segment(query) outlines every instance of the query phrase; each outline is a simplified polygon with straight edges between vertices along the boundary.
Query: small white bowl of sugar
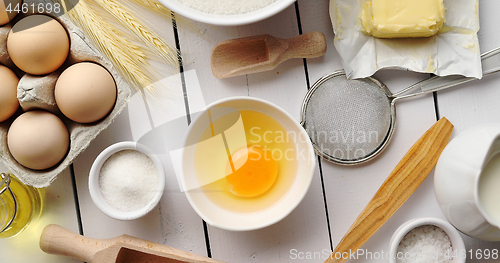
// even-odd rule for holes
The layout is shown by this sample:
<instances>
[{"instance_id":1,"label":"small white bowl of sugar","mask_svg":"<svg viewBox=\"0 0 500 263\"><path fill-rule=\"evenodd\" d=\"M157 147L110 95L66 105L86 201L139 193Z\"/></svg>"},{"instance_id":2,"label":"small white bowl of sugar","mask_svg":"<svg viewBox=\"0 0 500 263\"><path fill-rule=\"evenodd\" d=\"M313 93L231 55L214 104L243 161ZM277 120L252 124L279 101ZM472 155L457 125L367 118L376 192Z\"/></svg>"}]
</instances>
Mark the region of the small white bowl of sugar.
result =
<instances>
[{"instance_id":1,"label":"small white bowl of sugar","mask_svg":"<svg viewBox=\"0 0 500 263\"><path fill-rule=\"evenodd\" d=\"M92 200L101 211L111 217L120 220L131 220L139 218L147 214L157 205L163 194L165 186L165 176L163 166L158 157L148 148L141 144L133 142L120 142L110 146L100 153L92 165L89 176L89 190Z\"/></svg>"},{"instance_id":2,"label":"small white bowl of sugar","mask_svg":"<svg viewBox=\"0 0 500 263\"><path fill-rule=\"evenodd\" d=\"M459 232L448 222L437 218L420 218L409 220L398 228L393 235L390 242L390 263L421 263L462 263L466 262L464 242Z\"/></svg>"}]
</instances>

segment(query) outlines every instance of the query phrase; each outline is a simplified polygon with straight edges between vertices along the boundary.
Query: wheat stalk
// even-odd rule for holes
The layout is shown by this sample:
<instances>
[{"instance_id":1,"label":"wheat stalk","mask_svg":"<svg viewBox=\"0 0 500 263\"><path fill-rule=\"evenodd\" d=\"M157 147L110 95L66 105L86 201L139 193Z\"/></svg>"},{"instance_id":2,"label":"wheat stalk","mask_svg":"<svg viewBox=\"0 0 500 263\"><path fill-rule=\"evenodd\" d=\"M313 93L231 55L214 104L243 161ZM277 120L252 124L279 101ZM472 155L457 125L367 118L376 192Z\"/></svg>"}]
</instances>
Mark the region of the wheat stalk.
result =
<instances>
[{"instance_id":1,"label":"wheat stalk","mask_svg":"<svg viewBox=\"0 0 500 263\"><path fill-rule=\"evenodd\" d=\"M152 74L149 74L143 70L148 64L146 52L139 46L130 41L110 23L97 14L89 4L85 1L71 0L60 1L60 2L69 18L81 28L100 50L113 64L119 72L128 82L132 84L138 89L150 86L152 82ZM66 2L74 7L69 11L67 9Z\"/></svg>"},{"instance_id":2,"label":"wheat stalk","mask_svg":"<svg viewBox=\"0 0 500 263\"><path fill-rule=\"evenodd\" d=\"M142 41L158 56L163 59L171 65L178 66L179 56L179 51L169 45L156 33L152 30L144 23L137 19L138 16L128 7L116 0L92 0L113 16L125 27L136 34L138 38Z\"/></svg>"}]
</instances>

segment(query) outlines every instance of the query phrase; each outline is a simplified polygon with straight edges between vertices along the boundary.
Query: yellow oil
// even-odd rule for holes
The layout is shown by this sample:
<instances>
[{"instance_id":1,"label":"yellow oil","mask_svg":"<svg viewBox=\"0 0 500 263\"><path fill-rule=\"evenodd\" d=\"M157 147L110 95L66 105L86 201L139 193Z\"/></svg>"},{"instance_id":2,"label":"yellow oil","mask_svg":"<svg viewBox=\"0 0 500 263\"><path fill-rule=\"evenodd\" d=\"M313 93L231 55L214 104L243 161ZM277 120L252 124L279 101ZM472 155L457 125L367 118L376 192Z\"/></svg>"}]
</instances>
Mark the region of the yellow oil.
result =
<instances>
[{"instance_id":1,"label":"yellow oil","mask_svg":"<svg viewBox=\"0 0 500 263\"><path fill-rule=\"evenodd\" d=\"M215 204L222 208L235 212L246 213L250 213L263 210L271 207L283 198L294 181L296 176L297 161L297 155L295 143L296 138L294 134L287 133L286 129L276 120L270 116L261 112L250 110L240 110L241 118L243 124L246 137L247 146L257 145L267 150L278 163L278 174L274 183L269 190L262 194L254 197L244 197L233 194L230 190L230 185L225 177L219 180L201 187L202 192ZM205 181L203 176L211 178L219 178L224 177L214 173L220 173L222 169L206 169L207 165L202 163L211 162L213 167L227 167L228 163L228 156L211 156L206 147L196 147L194 157L194 166L198 180L202 182ZM214 128L216 133L222 131L217 131L217 127L224 127L223 122L225 121L223 116L216 120L204 130L200 138L206 138L212 136Z\"/></svg>"},{"instance_id":2,"label":"yellow oil","mask_svg":"<svg viewBox=\"0 0 500 263\"><path fill-rule=\"evenodd\" d=\"M17 201L17 210L11 193L8 189L0 195L0 230L6 227L15 213L14 221L7 229L0 233L0 238L12 237L23 231L28 225L39 217L42 210L43 203L41 190L25 185L12 175L10 175L10 187Z\"/></svg>"}]
</instances>

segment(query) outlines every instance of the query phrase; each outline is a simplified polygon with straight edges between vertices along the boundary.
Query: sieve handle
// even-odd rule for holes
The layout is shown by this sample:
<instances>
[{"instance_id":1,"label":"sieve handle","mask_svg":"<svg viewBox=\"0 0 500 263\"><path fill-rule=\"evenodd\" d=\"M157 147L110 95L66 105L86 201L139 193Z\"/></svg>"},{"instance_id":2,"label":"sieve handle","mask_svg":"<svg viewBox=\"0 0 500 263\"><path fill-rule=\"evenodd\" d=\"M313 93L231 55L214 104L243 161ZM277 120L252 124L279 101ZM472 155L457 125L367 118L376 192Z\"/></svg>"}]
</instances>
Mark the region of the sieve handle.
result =
<instances>
[{"instance_id":1,"label":"sieve handle","mask_svg":"<svg viewBox=\"0 0 500 263\"><path fill-rule=\"evenodd\" d=\"M400 99L419 95L437 91L452 87L461 84L474 80L477 78L470 77L466 77L459 75L452 75L450 76L441 77L439 76L435 76L417 83L395 94L394 95L394 99ZM481 55L482 73L483 77L491 74L500 71L500 47L499 47ZM411 90L417 90L413 93L402 95Z\"/></svg>"}]
</instances>

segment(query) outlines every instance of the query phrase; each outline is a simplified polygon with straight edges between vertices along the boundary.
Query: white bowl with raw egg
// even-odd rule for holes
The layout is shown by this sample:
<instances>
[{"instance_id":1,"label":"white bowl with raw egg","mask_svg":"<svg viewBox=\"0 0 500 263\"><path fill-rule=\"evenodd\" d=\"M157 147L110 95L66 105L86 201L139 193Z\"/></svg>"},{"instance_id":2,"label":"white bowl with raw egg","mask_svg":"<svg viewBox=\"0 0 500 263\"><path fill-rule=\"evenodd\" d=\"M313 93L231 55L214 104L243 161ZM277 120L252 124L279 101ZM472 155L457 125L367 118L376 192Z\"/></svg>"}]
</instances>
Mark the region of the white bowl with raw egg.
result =
<instances>
[{"instance_id":1,"label":"white bowl with raw egg","mask_svg":"<svg viewBox=\"0 0 500 263\"><path fill-rule=\"evenodd\" d=\"M306 132L292 116L277 106L264 100L248 97L234 97L218 101L207 106L207 110L195 117L188 131L184 146L180 154L181 164L179 168L181 190L185 192L189 202L194 209L209 225L222 229L234 231L243 231L259 229L274 224L287 216L301 201L307 192L311 183L315 167L315 153Z\"/></svg>"}]
</instances>

